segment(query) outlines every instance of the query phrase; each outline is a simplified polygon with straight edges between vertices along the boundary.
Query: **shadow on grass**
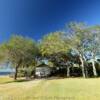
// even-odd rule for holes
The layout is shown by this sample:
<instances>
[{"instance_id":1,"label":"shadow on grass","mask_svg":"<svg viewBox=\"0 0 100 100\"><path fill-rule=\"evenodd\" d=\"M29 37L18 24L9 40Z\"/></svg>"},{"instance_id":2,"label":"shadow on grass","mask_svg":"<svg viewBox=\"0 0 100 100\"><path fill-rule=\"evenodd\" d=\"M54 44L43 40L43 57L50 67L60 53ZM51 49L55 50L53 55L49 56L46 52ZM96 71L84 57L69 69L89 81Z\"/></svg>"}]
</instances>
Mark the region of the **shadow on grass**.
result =
<instances>
[{"instance_id":1,"label":"shadow on grass","mask_svg":"<svg viewBox=\"0 0 100 100\"><path fill-rule=\"evenodd\" d=\"M57 77L53 77L45 78L45 80L53 80L57 79L55 80L64 79L95 79L100 78L100 77L85 77L87 78L79 77L72 77L74 76L70 77L66 77L56 76Z\"/></svg>"},{"instance_id":2,"label":"shadow on grass","mask_svg":"<svg viewBox=\"0 0 100 100\"><path fill-rule=\"evenodd\" d=\"M15 80L4 82L0 83L0 84L4 84L13 83L19 83L32 81L32 80L20 79L16 80Z\"/></svg>"},{"instance_id":3,"label":"shadow on grass","mask_svg":"<svg viewBox=\"0 0 100 100\"><path fill-rule=\"evenodd\" d=\"M23 79L11 80L4 82L0 83L1 84L15 83L20 83L27 82L35 80L54 80L57 79L55 80L64 79L73 79L71 78L76 79L95 79L100 78L100 77L90 77L92 78L88 77L87 78L79 77L62 77L57 76L53 77L41 78L30 79L26 80L28 79Z\"/></svg>"}]
</instances>

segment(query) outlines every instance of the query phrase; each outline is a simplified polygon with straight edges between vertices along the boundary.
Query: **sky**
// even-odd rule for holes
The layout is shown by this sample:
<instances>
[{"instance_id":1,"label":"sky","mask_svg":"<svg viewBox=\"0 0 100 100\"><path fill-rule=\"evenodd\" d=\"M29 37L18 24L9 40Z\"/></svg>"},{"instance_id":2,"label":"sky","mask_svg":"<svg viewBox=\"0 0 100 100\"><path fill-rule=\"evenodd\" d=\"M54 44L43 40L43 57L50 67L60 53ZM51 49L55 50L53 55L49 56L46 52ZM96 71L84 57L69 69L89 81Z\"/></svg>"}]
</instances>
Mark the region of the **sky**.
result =
<instances>
[{"instance_id":1,"label":"sky","mask_svg":"<svg viewBox=\"0 0 100 100\"><path fill-rule=\"evenodd\" d=\"M84 22L90 25L100 24L100 0L0 0L0 43L4 42L2 41L7 41L12 34L16 34L26 36L34 39L37 40L41 39L45 34L59 30L63 29L66 23L68 23L72 21L83 22Z\"/></svg>"}]
</instances>

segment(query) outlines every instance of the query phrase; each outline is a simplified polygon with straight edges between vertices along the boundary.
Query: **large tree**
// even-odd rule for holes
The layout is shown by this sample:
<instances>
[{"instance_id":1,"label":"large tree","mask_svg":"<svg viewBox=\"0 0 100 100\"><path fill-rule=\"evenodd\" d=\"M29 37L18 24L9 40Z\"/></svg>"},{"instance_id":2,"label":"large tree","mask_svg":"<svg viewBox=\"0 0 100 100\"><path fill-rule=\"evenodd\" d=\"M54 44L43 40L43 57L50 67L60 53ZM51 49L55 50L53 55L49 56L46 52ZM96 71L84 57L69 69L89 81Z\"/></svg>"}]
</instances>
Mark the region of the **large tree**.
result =
<instances>
[{"instance_id":1,"label":"large tree","mask_svg":"<svg viewBox=\"0 0 100 100\"><path fill-rule=\"evenodd\" d=\"M43 38L40 42L40 51L42 55L42 56L46 57L50 57L48 58L52 60L50 61L53 61L56 65L60 65L60 62L61 64L64 60L64 62L67 63L66 59L64 59L63 55L67 55L67 53L70 47L68 43L64 41L64 37L65 39L64 34L63 32L53 32L55 33L50 33L43 37ZM66 63L67 72L68 72L67 74L69 77L69 73L68 68L69 68L67 65Z\"/></svg>"},{"instance_id":2,"label":"large tree","mask_svg":"<svg viewBox=\"0 0 100 100\"><path fill-rule=\"evenodd\" d=\"M90 37L89 36L90 34L89 27L84 24L85 23L80 23L72 22L71 24L70 22L68 29L69 27L69 32L68 30L69 33L68 34L70 38L69 41L70 39L70 45L72 46L72 50L76 51L76 52L79 56L79 57L81 64L82 65L80 65L82 69L82 73L83 77L86 77L85 68L86 70L85 65L85 60L86 62L85 55L87 45L87 41Z\"/></svg>"},{"instance_id":3,"label":"large tree","mask_svg":"<svg viewBox=\"0 0 100 100\"><path fill-rule=\"evenodd\" d=\"M14 79L16 80L17 78L18 68L22 66L22 64L25 66L29 66L30 63L31 65L31 63L34 58L34 57L36 54L38 50L36 45L34 41L32 39L26 38L22 36L15 35L11 37L8 42L7 42L3 44L2 43L1 49L4 53L4 56L6 56L5 58L10 62L12 63L15 68L15 72Z\"/></svg>"},{"instance_id":4,"label":"large tree","mask_svg":"<svg viewBox=\"0 0 100 100\"><path fill-rule=\"evenodd\" d=\"M96 57L99 53L100 55L100 26L92 26L90 29L91 37L90 35L91 38L89 40L88 50L91 54L92 56L91 60L92 58L91 62L92 60L93 73L96 78L97 74L95 63Z\"/></svg>"}]
</instances>

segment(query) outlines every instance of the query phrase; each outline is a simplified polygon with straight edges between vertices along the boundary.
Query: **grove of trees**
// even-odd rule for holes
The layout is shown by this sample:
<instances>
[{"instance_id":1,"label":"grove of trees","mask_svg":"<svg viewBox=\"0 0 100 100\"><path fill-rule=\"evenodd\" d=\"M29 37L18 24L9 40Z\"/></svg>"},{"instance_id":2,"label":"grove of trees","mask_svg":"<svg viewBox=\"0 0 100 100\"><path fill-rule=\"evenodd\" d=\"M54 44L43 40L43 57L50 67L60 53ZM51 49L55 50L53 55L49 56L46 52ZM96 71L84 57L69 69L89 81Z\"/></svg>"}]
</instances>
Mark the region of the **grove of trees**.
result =
<instances>
[{"instance_id":1,"label":"grove of trees","mask_svg":"<svg viewBox=\"0 0 100 100\"><path fill-rule=\"evenodd\" d=\"M89 77L91 76L91 72L93 77L97 77L100 76L100 33L100 27L99 25L91 26L86 25L83 23L71 22L65 27L63 31L58 31L47 34L38 42L37 42L34 40L23 36L17 35L13 35L7 42L0 44L0 62L6 62L6 61L10 62L15 69L15 73L14 78L16 81L18 74L18 70L21 68L25 69L25 72L26 78L28 74L27 73L31 71L32 74L32 72L38 64L39 60L41 63L44 59L48 60L50 67L52 64L52 67L61 69L61 67L66 74L65 75L66 77L70 77L72 72L77 74L80 73L79 76L83 76L84 78ZM79 72L75 72L74 68L80 69L79 70ZM95 59L99 56L99 60ZM31 68L33 70L28 70ZM59 69L59 74L61 73Z\"/></svg>"}]
</instances>

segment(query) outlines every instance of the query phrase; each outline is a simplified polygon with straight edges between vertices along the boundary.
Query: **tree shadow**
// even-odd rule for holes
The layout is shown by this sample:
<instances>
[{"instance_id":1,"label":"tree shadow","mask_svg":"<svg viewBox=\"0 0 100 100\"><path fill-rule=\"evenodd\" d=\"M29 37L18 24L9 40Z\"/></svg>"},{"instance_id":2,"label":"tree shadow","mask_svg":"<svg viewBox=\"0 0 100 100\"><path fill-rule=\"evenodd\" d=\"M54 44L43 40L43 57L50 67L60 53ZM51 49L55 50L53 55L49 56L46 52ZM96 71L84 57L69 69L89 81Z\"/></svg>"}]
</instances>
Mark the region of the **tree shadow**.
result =
<instances>
[{"instance_id":1,"label":"tree shadow","mask_svg":"<svg viewBox=\"0 0 100 100\"><path fill-rule=\"evenodd\" d=\"M57 79L55 80L59 79L57 80L61 79L65 79L67 77L61 77L55 76L57 77L49 77L44 79L47 80L54 80Z\"/></svg>"},{"instance_id":2,"label":"tree shadow","mask_svg":"<svg viewBox=\"0 0 100 100\"><path fill-rule=\"evenodd\" d=\"M13 83L19 83L32 81L32 80L20 79L16 80L14 80L1 83L0 84L4 84Z\"/></svg>"}]
</instances>

